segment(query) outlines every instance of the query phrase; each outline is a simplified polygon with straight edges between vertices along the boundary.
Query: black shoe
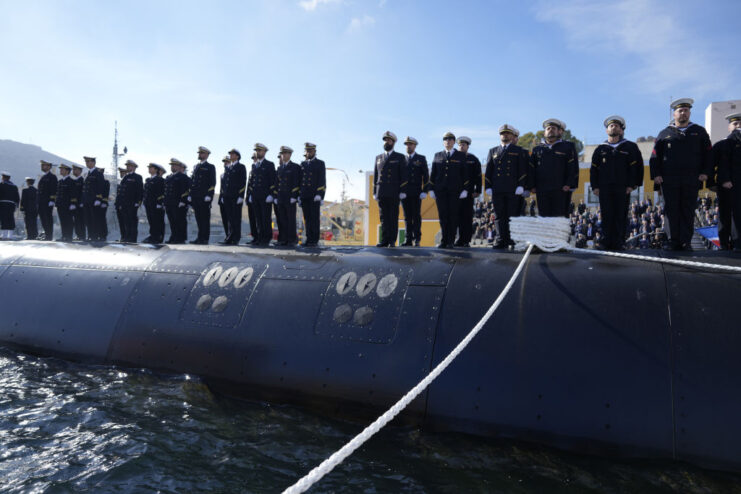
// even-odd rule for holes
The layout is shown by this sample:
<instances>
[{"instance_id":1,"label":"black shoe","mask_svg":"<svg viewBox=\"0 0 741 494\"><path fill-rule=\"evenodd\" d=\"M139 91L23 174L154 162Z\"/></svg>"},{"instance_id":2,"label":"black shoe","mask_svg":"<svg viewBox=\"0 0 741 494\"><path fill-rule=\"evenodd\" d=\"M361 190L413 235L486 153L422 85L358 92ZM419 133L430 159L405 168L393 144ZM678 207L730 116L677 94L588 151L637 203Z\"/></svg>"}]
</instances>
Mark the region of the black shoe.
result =
<instances>
[{"instance_id":1,"label":"black shoe","mask_svg":"<svg viewBox=\"0 0 741 494\"><path fill-rule=\"evenodd\" d=\"M378 242L380 243L376 244L376 247L387 247L388 245L387 243L383 242Z\"/></svg>"},{"instance_id":2,"label":"black shoe","mask_svg":"<svg viewBox=\"0 0 741 494\"><path fill-rule=\"evenodd\" d=\"M441 243L437 245L437 248L445 249L450 247L449 245L441 242Z\"/></svg>"},{"instance_id":3,"label":"black shoe","mask_svg":"<svg viewBox=\"0 0 741 494\"><path fill-rule=\"evenodd\" d=\"M663 251L664 250L669 251L674 251L679 250L678 247L670 243L667 243L662 246Z\"/></svg>"},{"instance_id":4,"label":"black shoe","mask_svg":"<svg viewBox=\"0 0 741 494\"><path fill-rule=\"evenodd\" d=\"M690 251L690 252L694 250L690 244L684 244L683 246L682 244L681 250L686 251Z\"/></svg>"},{"instance_id":5,"label":"black shoe","mask_svg":"<svg viewBox=\"0 0 741 494\"><path fill-rule=\"evenodd\" d=\"M417 240L414 242L414 246L417 247L421 246L420 245L420 241L418 240Z\"/></svg>"},{"instance_id":6,"label":"black shoe","mask_svg":"<svg viewBox=\"0 0 741 494\"><path fill-rule=\"evenodd\" d=\"M401 246L413 246L413 242L411 241L406 241L402 244L399 245Z\"/></svg>"},{"instance_id":7,"label":"black shoe","mask_svg":"<svg viewBox=\"0 0 741 494\"><path fill-rule=\"evenodd\" d=\"M508 244L504 242L497 242L492 245L492 249L499 250L503 250L508 248Z\"/></svg>"},{"instance_id":8,"label":"black shoe","mask_svg":"<svg viewBox=\"0 0 741 494\"><path fill-rule=\"evenodd\" d=\"M456 246L466 248L470 247L470 244L468 243L462 243L460 244L456 244Z\"/></svg>"},{"instance_id":9,"label":"black shoe","mask_svg":"<svg viewBox=\"0 0 741 494\"><path fill-rule=\"evenodd\" d=\"M191 244L200 245L204 243L200 240L197 239L195 240L190 241L187 243Z\"/></svg>"}]
</instances>

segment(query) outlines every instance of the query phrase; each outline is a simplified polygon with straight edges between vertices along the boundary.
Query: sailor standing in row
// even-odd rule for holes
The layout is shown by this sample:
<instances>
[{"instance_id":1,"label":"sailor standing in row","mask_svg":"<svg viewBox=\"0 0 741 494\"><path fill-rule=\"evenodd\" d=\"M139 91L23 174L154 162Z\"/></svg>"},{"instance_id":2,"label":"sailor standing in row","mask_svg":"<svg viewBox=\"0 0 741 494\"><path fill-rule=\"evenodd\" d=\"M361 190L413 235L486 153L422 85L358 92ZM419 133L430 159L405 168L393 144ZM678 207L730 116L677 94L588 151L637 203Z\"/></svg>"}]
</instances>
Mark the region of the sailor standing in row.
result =
<instances>
[{"instance_id":1,"label":"sailor standing in row","mask_svg":"<svg viewBox=\"0 0 741 494\"><path fill-rule=\"evenodd\" d=\"M169 244L184 244L187 239L187 197L189 196L191 180L185 173L187 167L184 163L175 158L171 158L170 163L172 172L165 180L164 204L170 228L170 236L166 243Z\"/></svg>"},{"instance_id":2,"label":"sailor standing in row","mask_svg":"<svg viewBox=\"0 0 741 494\"><path fill-rule=\"evenodd\" d=\"M52 164L41 159L41 169L43 173L38 184L38 213L41 224L44 231L43 240L49 241L53 240L53 218L52 214L56 197L57 183L57 177L51 172Z\"/></svg>"},{"instance_id":3,"label":"sailor standing in row","mask_svg":"<svg viewBox=\"0 0 741 494\"><path fill-rule=\"evenodd\" d=\"M0 234L0 239L5 240L11 240L15 229L15 222L14 213L20 201L18 187L10 181L11 175L7 172L2 172L0 179L0 230L3 230Z\"/></svg>"},{"instance_id":4,"label":"sailor standing in row","mask_svg":"<svg viewBox=\"0 0 741 494\"><path fill-rule=\"evenodd\" d=\"M294 150L288 146L281 146L279 156L280 160L276 175L277 184L276 189L276 196L274 200L275 212L277 220L279 233L278 238L278 245L285 246L295 246L298 242L296 223L297 202L299 194L301 179L301 167L290 159Z\"/></svg>"},{"instance_id":5,"label":"sailor standing in row","mask_svg":"<svg viewBox=\"0 0 741 494\"><path fill-rule=\"evenodd\" d=\"M381 237L377 247L394 247L397 239L398 231L398 217L400 200L405 200L408 181L408 172L404 155L393 150L397 139L394 133L388 131L383 134L383 147L385 152L376 157L374 168L374 187L373 196L378 203L381 226Z\"/></svg>"},{"instance_id":6,"label":"sailor standing in row","mask_svg":"<svg viewBox=\"0 0 741 494\"><path fill-rule=\"evenodd\" d=\"M694 232L694 216L699 189L712 171L712 147L710 139L704 128L690 121L690 117L693 100L689 98L680 98L671 103L674 122L659 133L655 142L649 164L651 176L655 184L660 186L664 199L669 239L668 243L663 247L667 250L692 250L691 239Z\"/></svg>"},{"instance_id":7,"label":"sailor standing in row","mask_svg":"<svg viewBox=\"0 0 741 494\"><path fill-rule=\"evenodd\" d=\"M419 143L415 138L408 136L404 142L407 151L406 160L407 175L408 179L407 188L407 197L401 200L404 213L406 229L406 237L405 242L401 245L408 246L419 246L421 239L421 202L427 195L427 190L429 178L429 169L425 156L416 153L416 147Z\"/></svg>"},{"instance_id":8,"label":"sailor standing in row","mask_svg":"<svg viewBox=\"0 0 741 494\"><path fill-rule=\"evenodd\" d=\"M257 207L248 203L247 204L248 219L250 230L250 235L252 236L252 240L248 241L247 244L258 244L258 234L257 236L258 228L255 213ZM251 164L246 186L246 192L245 197L247 198L251 197L252 191L254 187L255 171L257 159L257 155L253 152L251 156Z\"/></svg>"},{"instance_id":9,"label":"sailor standing in row","mask_svg":"<svg viewBox=\"0 0 741 494\"><path fill-rule=\"evenodd\" d=\"M273 162L265 159L265 155L268 149L263 143L255 143L254 150L257 160L250 178L254 175L251 192L248 197L248 202L250 206L255 208L255 218L257 225L257 236L253 231L253 237L257 239L256 245L265 246L269 245L272 238L272 217L273 201L275 194L275 189L276 177L275 166Z\"/></svg>"},{"instance_id":10,"label":"sailor standing in row","mask_svg":"<svg viewBox=\"0 0 741 494\"><path fill-rule=\"evenodd\" d=\"M436 200L441 230L441 241L438 248L452 248L454 244L458 220L459 199L465 198L468 194L464 187L467 178L466 169L464 165L465 156L454 148L455 142L455 135L448 131L443 137L444 150L436 153L433 160L429 183L429 191L430 197Z\"/></svg>"},{"instance_id":11,"label":"sailor standing in row","mask_svg":"<svg viewBox=\"0 0 741 494\"><path fill-rule=\"evenodd\" d=\"M105 223L104 194L107 201L105 179L102 170L96 168L96 157L83 157L88 171L83 184L83 208L87 233L87 240L92 241L99 241L103 240L107 229L104 224Z\"/></svg>"},{"instance_id":12,"label":"sailor standing in row","mask_svg":"<svg viewBox=\"0 0 741 494\"><path fill-rule=\"evenodd\" d=\"M515 128L505 123L499 129L501 145L490 149L487 157L485 173L486 193L492 199L496 221L497 237L493 244L493 249L505 249L514 244L511 238L509 224L510 218L520 216L522 208L522 195L527 184L528 152L515 144L516 136Z\"/></svg>"},{"instance_id":13,"label":"sailor standing in row","mask_svg":"<svg viewBox=\"0 0 741 494\"><path fill-rule=\"evenodd\" d=\"M191 180L191 190L190 201L197 224L198 233L196 239L190 243L204 245L209 243L210 235L210 224L212 200L215 192L216 176L215 166L207 161L210 151L209 149L203 146L198 146L198 156L199 162L194 168Z\"/></svg>"},{"instance_id":14,"label":"sailor standing in row","mask_svg":"<svg viewBox=\"0 0 741 494\"><path fill-rule=\"evenodd\" d=\"M73 183L72 202L76 207L71 208L71 214L73 221L75 236L74 240L83 241L86 236L85 230L84 211L82 197L83 195L84 179L82 175L83 166L76 164L72 164L72 173L70 176Z\"/></svg>"},{"instance_id":15,"label":"sailor standing in row","mask_svg":"<svg viewBox=\"0 0 741 494\"><path fill-rule=\"evenodd\" d=\"M74 221L71 212L77 208L77 201L74 196L75 192L75 183L70 176L71 166L63 163L59 165L59 172L61 177L58 181L57 186L55 204L60 225L61 231L61 237L56 240L70 243L73 237L74 227Z\"/></svg>"},{"instance_id":16,"label":"sailor standing in row","mask_svg":"<svg viewBox=\"0 0 741 494\"><path fill-rule=\"evenodd\" d=\"M567 216L567 206L570 201L571 193L578 185L578 155L573 143L561 139L566 126L562 121L554 118L545 120L543 124L545 138L533 149L530 159L530 169L528 173L531 193L537 194L537 203L540 216L549 217Z\"/></svg>"},{"instance_id":17,"label":"sailor standing in row","mask_svg":"<svg viewBox=\"0 0 741 494\"><path fill-rule=\"evenodd\" d=\"M326 189L326 169L324 161L316 158L316 145L310 142L305 142L305 154L306 160L301 163L301 184L299 198L299 204L302 208L304 220L306 238L303 245L307 247L314 247L318 245L320 230L320 207L323 201Z\"/></svg>"},{"instance_id":18,"label":"sailor standing in row","mask_svg":"<svg viewBox=\"0 0 741 494\"><path fill-rule=\"evenodd\" d=\"M736 252L741 252L741 113L735 113L727 116L729 135L714 146L714 156L717 161L717 173L719 220L719 237L722 249L732 249Z\"/></svg>"},{"instance_id":19,"label":"sailor standing in row","mask_svg":"<svg viewBox=\"0 0 741 494\"><path fill-rule=\"evenodd\" d=\"M136 243L138 238L138 209L142 201L143 195L143 181L141 175L137 174L135 170L139 165L132 160L127 160L125 164L126 168L126 173L119 183L115 205L117 212L119 212L119 224L121 232L121 237L120 241L126 243Z\"/></svg>"},{"instance_id":20,"label":"sailor standing in row","mask_svg":"<svg viewBox=\"0 0 741 494\"><path fill-rule=\"evenodd\" d=\"M244 200L246 185L246 167L240 162L241 154L236 148L229 151L230 162L226 164L224 174L221 182L220 197L220 205L223 206L222 213L222 221L226 225L224 241L219 243L226 245L238 245L241 235L242 207Z\"/></svg>"},{"instance_id":21,"label":"sailor standing in row","mask_svg":"<svg viewBox=\"0 0 741 494\"><path fill-rule=\"evenodd\" d=\"M458 138L459 151L464 155L464 166L466 174L466 178L464 182L465 197L459 199L458 238L454 245L460 247L469 247L473 232L473 209L474 199L480 195L482 186L481 185L482 169L480 161L476 156L468 152L471 144L471 139L465 135Z\"/></svg>"},{"instance_id":22,"label":"sailor standing in row","mask_svg":"<svg viewBox=\"0 0 741 494\"><path fill-rule=\"evenodd\" d=\"M142 200L145 210L149 226L149 235L141 242L145 243L160 244L164 241L164 235L165 225L164 218L165 214L164 205L164 197L165 180L162 176L165 172L165 168L161 165L151 162L148 166L148 171L150 175L146 180L143 186L143 191Z\"/></svg>"},{"instance_id":23,"label":"sailor standing in row","mask_svg":"<svg viewBox=\"0 0 741 494\"><path fill-rule=\"evenodd\" d=\"M26 235L26 240L36 240L38 236L38 223L37 219L38 213L38 191L34 185L35 179L31 177L25 177L26 186L21 193L20 210L24 215Z\"/></svg>"}]
</instances>

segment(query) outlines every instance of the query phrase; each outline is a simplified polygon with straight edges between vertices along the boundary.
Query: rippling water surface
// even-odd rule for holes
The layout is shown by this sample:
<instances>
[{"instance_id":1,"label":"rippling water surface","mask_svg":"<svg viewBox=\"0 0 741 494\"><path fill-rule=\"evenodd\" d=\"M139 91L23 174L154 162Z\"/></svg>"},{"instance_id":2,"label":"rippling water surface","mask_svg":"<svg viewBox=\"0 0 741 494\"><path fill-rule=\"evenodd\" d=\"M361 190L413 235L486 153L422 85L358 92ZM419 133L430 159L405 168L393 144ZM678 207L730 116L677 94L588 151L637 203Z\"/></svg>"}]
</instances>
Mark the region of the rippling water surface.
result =
<instances>
[{"instance_id":1,"label":"rippling water surface","mask_svg":"<svg viewBox=\"0 0 741 494\"><path fill-rule=\"evenodd\" d=\"M36 358L0 348L0 492L280 492L358 433L363 425L332 421L295 408L237 401L212 395L201 383L186 376L162 376L143 371L69 363L54 359ZM577 456L536 447L453 434L437 434L397 428L383 431L321 482L312 492L500 492L504 493L659 492L741 492L741 477L668 462L621 462Z\"/></svg>"}]
</instances>

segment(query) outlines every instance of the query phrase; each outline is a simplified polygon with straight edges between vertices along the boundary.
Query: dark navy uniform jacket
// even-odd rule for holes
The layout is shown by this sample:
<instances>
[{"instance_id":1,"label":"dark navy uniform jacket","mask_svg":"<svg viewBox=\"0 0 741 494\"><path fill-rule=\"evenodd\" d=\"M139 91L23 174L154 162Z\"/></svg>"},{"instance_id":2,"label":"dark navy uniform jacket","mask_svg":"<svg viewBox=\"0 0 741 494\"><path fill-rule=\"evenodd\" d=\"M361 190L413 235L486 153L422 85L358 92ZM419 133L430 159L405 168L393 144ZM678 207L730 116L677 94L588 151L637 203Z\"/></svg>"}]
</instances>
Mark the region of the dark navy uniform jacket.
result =
<instances>
[{"instance_id":1,"label":"dark navy uniform jacket","mask_svg":"<svg viewBox=\"0 0 741 494\"><path fill-rule=\"evenodd\" d=\"M614 148L606 142L598 146L593 153L590 171L590 180L592 188L600 188L612 185L635 188L641 185L643 181L643 158L637 145L633 141L623 140Z\"/></svg>"},{"instance_id":2,"label":"dark navy uniform jacket","mask_svg":"<svg viewBox=\"0 0 741 494\"><path fill-rule=\"evenodd\" d=\"M467 177L463 187L468 191L468 197L470 198L474 193L479 194L481 193L482 183L482 169L480 160L474 155L466 152L464 161L466 170Z\"/></svg>"},{"instance_id":3,"label":"dark navy uniform jacket","mask_svg":"<svg viewBox=\"0 0 741 494\"><path fill-rule=\"evenodd\" d=\"M246 187L246 167L239 161L225 167L225 171L221 183L221 197L235 200L240 197L244 198Z\"/></svg>"},{"instance_id":4,"label":"dark navy uniform jacket","mask_svg":"<svg viewBox=\"0 0 741 494\"><path fill-rule=\"evenodd\" d=\"M527 178L529 154L526 150L515 144L510 144L505 147L500 145L490 149L487 156L485 176L485 185L487 189L492 189L493 194L514 194L517 187L522 186L524 189L527 185Z\"/></svg>"},{"instance_id":5,"label":"dark navy uniform jacket","mask_svg":"<svg viewBox=\"0 0 741 494\"><path fill-rule=\"evenodd\" d=\"M303 200L311 200L318 195L323 199L326 191L326 178L325 163L321 160L315 157L310 160L306 160L301 163L301 184L299 197Z\"/></svg>"},{"instance_id":6,"label":"dark navy uniform jacket","mask_svg":"<svg viewBox=\"0 0 741 494\"><path fill-rule=\"evenodd\" d=\"M17 186L10 181L5 182L0 182L0 201L11 202L18 206L20 200Z\"/></svg>"},{"instance_id":7,"label":"dark navy uniform jacket","mask_svg":"<svg viewBox=\"0 0 741 494\"><path fill-rule=\"evenodd\" d=\"M692 123L683 131L672 125L667 127L658 134L649 163L651 178L661 176L665 184L680 183L699 183L698 176L701 174L712 175L712 147L710 139L705 129L697 124Z\"/></svg>"},{"instance_id":8,"label":"dark navy uniform jacket","mask_svg":"<svg viewBox=\"0 0 741 494\"><path fill-rule=\"evenodd\" d=\"M156 208L157 205L163 205L164 201L164 192L165 180L162 176L157 175L148 177L146 180L143 187L143 204L148 208Z\"/></svg>"},{"instance_id":9,"label":"dark navy uniform jacket","mask_svg":"<svg viewBox=\"0 0 741 494\"><path fill-rule=\"evenodd\" d=\"M250 193L253 202L264 202L269 195L275 197L276 172L274 163L268 160L264 159L255 164L250 177L253 181Z\"/></svg>"},{"instance_id":10,"label":"dark navy uniform jacket","mask_svg":"<svg viewBox=\"0 0 741 494\"><path fill-rule=\"evenodd\" d=\"M291 198L298 199L300 190L301 176L301 166L296 163L289 161L288 163L279 165L276 172L277 182L276 192L280 203L288 203Z\"/></svg>"},{"instance_id":11,"label":"dark navy uniform jacket","mask_svg":"<svg viewBox=\"0 0 741 494\"><path fill-rule=\"evenodd\" d=\"M575 190L578 186L578 155L574 144L569 141L559 140L550 147L543 142L536 146L533 150L530 157L530 169L528 173L529 189L536 188L537 192L544 191L560 190L565 186Z\"/></svg>"},{"instance_id":12,"label":"dark navy uniform jacket","mask_svg":"<svg viewBox=\"0 0 741 494\"><path fill-rule=\"evenodd\" d=\"M736 129L726 138L715 144L718 150L717 184L721 185L726 182L731 181L734 189L741 186L741 130Z\"/></svg>"},{"instance_id":13,"label":"dark navy uniform jacket","mask_svg":"<svg viewBox=\"0 0 741 494\"><path fill-rule=\"evenodd\" d=\"M73 185L73 190L71 202L81 208L82 202L82 195L84 184L84 179L81 175L79 178L75 178L74 176L70 175L72 177Z\"/></svg>"},{"instance_id":14,"label":"dark navy uniform jacket","mask_svg":"<svg viewBox=\"0 0 741 494\"><path fill-rule=\"evenodd\" d=\"M101 203L108 205L110 192L110 182L106 179L104 177L103 182L103 192L102 196Z\"/></svg>"},{"instance_id":15,"label":"dark navy uniform jacket","mask_svg":"<svg viewBox=\"0 0 741 494\"><path fill-rule=\"evenodd\" d=\"M453 150L449 158L446 155L445 151L436 153L433 160L428 190L432 190L436 193L449 192L458 194L464 189L464 185L468 179L465 162L466 158L459 150Z\"/></svg>"},{"instance_id":16,"label":"dark navy uniform jacket","mask_svg":"<svg viewBox=\"0 0 741 494\"><path fill-rule=\"evenodd\" d=\"M373 194L379 198L389 198L398 197L400 193L406 193L408 182L408 173L405 156L392 150L387 157L385 153L378 155L375 160L374 173L374 190Z\"/></svg>"},{"instance_id":17,"label":"dark navy uniform jacket","mask_svg":"<svg viewBox=\"0 0 741 494\"><path fill-rule=\"evenodd\" d=\"M94 168L90 170L84 180L82 197L84 206L92 206L96 200L101 201L107 200L108 195L105 191L105 179L102 170L98 168Z\"/></svg>"},{"instance_id":18,"label":"dark navy uniform jacket","mask_svg":"<svg viewBox=\"0 0 741 494\"><path fill-rule=\"evenodd\" d=\"M165 207L170 208L178 207L179 203L187 203L187 198L190 193L190 189L191 179L185 173L180 172L171 174L165 179L164 194L164 203Z\"/></svg>"},{"instance_id":19,"label":"dark navy uniform jacket","mask_svg":"<svg viewBox=\"0 0 741 494\"><path fill-rule=\"evenodd\" d=\"M38 192L35 186L29 186L23 190L21 195L20 206L20 210L28 214L36 214L38 211L38 205L37 200Z\"/></svg>"},{"instance_id":20,"label":"dark navy uniform jacket","mask_svg":"<svg viewBox=\"0 0 741 494\"><path fill-rule=\"evenodd\" d=\"M127 173L121 180L119 184L115 201L115 207L138 207L141 203L143 195L143 183L141 175L134 173Z\"/></svg>"},{"instance_id":21,"label":"dark navy uniform jacket","mask_svg":"<svg viewBox=\"0 0 741 494\"><path fill-rule=\"evenodd\" d=\"M418 197L421 192L426 192L427 190L429 179L429 170L426 158L425 156L415 153L411 159L405 155L408 180L407 189L407 193L410 195L415 195Z\"/></svg>"},{"instance_id":22,"label":"dark navy uniform jacket","mask_svg":"<svg viewBox=\"0 0 741 494\"><path fill-rule=\"evenodd\" d=\"M42 175L38 182L38 204L40 208L42 206L47 207L48 203L56 200L57 183L58 181L57 176L49 172Z\"/></svg>"},{"instance_id":23,"label":"dark navy uniform jacket","mask_svg":"<svg viewBox=\"0 0 741 494\"><path fill-rule=\"evenodd\" d=\"M58 180L57 184L56 199L55 204L57 209L68 210L70 205L73 204L72 200L76 191L74 182L70 174Z\"/></svg>"},{"instance_id":24,"label":"dark navy uniform jacket","mask_svg":"<svg viewBox=\"0 0 741 494\"><path fill-rule=\"evenodd\" d=\"M216 173L215 166L207 162L196 164L193 170L191 181L191 199L201 201L206 197L213 199L216 181Z\"/></svg>"}]
</instances>

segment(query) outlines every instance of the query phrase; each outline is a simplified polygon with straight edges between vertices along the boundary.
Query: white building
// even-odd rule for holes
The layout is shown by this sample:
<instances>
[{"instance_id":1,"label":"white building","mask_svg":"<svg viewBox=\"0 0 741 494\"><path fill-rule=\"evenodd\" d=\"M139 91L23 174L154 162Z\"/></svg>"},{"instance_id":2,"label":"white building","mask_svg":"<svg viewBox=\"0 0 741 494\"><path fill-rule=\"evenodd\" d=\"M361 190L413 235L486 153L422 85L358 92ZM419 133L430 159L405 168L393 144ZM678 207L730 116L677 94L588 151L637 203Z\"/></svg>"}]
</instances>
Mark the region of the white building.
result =
<instances>
[{"instance_id":1,"label":"white building","mask_svg":"<svg viewBox=\"0 0 741 494\"><path fill-rule=\"evenodd\" d=\"M725 117L730 114L740 112L741 110L741 100L730 100L732 101L714 102L709 104L705 111L705 127L710 136L712 144L728 136L728 123Z\"/></svg>"}]
</instances>

